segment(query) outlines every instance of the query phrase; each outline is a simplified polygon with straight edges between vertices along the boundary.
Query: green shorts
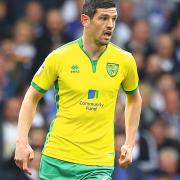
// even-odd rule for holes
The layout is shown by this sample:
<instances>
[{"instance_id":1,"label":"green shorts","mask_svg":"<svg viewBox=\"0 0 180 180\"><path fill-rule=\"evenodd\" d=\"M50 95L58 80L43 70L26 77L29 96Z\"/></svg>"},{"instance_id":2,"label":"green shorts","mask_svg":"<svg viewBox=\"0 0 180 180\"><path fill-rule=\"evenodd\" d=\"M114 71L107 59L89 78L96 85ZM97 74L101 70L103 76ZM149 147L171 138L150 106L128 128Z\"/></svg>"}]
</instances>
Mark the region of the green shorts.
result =
<instances>
[{"instance_id":1,"label":"green shorts","mask_svg":"<svg viewBox=\"0 0 180 180\"><path fill-rule=\"evenodd\" d=\"M93 166L78 164L64 161L53 158L43 155L42 156L40 166L40 173L39 171L40 180L112 180L111 176L114 168L113 166Z\"/></svg>"}]
</instances>

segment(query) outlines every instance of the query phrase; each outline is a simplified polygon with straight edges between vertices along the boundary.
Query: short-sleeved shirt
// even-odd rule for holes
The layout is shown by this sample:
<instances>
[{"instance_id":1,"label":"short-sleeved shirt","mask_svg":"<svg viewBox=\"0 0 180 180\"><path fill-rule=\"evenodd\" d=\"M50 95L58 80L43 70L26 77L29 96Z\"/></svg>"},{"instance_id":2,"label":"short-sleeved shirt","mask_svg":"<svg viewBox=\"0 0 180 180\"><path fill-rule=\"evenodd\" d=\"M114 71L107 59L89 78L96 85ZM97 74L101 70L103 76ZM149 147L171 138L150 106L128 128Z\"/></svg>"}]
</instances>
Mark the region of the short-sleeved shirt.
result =
<instances>
[{"instance_id":1,"label":"short-sleeved shirt","mask_svg":"<svg viewBox=\"0 0 180 180\"><path fill-rule=\"evenodd\" d=\"M42 65L35 75L32 81L32 86L42 93L46 92L55 83L57 112L55 118L52 122L47 138L43 152L43 154L52 157L62 160L77 163L88 165L97 165L112 166L114 163L114 115L117 96L119 88L122 86L124 90L127 94L132 94L136 93L138 86L138 75L135 61L132 55L111 43L109 43L104 51L97 60L92 60L88 54L83 48L82 38L81 38L55 50L47 57Z\"/></svg>"}]
</instances>

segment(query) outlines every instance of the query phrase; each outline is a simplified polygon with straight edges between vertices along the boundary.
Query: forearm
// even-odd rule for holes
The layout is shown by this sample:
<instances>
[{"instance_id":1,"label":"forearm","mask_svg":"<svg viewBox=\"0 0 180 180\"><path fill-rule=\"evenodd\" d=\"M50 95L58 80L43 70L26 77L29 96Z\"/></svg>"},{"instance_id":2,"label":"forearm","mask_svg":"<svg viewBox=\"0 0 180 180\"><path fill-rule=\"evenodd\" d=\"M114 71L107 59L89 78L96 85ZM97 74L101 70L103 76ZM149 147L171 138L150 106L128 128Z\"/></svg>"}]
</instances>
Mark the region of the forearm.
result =
<instances>
[{"instance_id":1,"label":"forearm","mask_svg":"<svg viewBox=\"0 0 180 180\"><path fill-rule=\"evenodd\" d=\"M127 95L126 101L125 114L125 121L126 135L126 139L125 144L129 146L130 148L134 148L133 147L135 143L135 140L138 127L139 123L141 108L141 101L142 103L141 97L139 92L138 92L134 95Z\"/></svg>"},{"instance_id":2,"label":"forearm","mask_svg":"<svg viewBox=\"0 0 180 180\"><path fill-rule=\"evenodd\" d=\"M36 111L36 108L40 98L39 96L34 96L34 90L30 87L27 92L22 103L21 109L20 110L18 122L18 127L17 142L21 142L26 143L28 142L28 135L30 128L32 124L32 121Z\"/></svg>"}]
</instances>

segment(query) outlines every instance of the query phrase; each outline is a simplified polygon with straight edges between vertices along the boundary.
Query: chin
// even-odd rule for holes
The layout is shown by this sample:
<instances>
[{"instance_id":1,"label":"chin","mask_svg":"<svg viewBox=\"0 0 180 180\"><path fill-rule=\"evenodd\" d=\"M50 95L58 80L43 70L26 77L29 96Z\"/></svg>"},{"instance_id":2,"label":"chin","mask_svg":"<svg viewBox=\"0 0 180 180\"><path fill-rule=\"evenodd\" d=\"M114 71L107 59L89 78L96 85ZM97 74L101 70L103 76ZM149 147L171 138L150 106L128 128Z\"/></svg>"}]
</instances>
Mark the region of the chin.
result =
<instances>
[{"instance_id":1,"label":"chin","mask_svg":"<svg viewBox=\"0 0 180 180\"><path fill-rule=\"evenodd\" d=\"M99 43L98 44L102 46L109 45L107 44L111 41L109 40L102 40L104 41L99 41Z\"/></svg>"},{"instance_id":2,"label":"chin","mask_svg":"<svg viewBox=\"0 0 180 180\"><path fill-rule=\"evenodd\" d=\"M110 41L110 39L106 39L102 38L104 39L96 39L95 41L96 45L100 46L104 46L108 45L108 44Z\"/></svg>"}]
</instances>

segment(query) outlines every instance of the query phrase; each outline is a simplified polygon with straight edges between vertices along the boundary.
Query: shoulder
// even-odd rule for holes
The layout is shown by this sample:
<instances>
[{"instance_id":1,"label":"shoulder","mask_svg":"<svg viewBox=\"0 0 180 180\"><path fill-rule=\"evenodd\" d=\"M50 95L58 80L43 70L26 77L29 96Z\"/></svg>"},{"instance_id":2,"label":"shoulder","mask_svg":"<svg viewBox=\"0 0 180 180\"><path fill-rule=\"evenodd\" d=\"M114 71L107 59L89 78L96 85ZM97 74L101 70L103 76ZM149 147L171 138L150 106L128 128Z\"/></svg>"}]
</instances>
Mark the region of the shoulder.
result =
<instances>
[{"instance_id":1,"label":"shoulder","mask_svg":"<svg viewBox=\"0 0 180 180\"><path fill-rule=\"evenodd\" d=\"M46 59L46 63L49 63L58 65L58 64L62 65L62 63L66 60L64 59L68 59L70 55L71 56L74 53L76 53L79 47L78 40L74 40L76 41L73 41L63 45L64 46L61 46L58 48L54 50L48 55Z\"/></svg>"},{"instance_id":2,"label":"shoulder","mask_svg":"<svg viewBox=\"0 0 180 180\"><path fill-rule=\"evenodd\" d=\"M78 41L80 40L78 39L73 41L72 41L61 46L54 50L52 53L57 54L61 54L62 53L70 50L71 52L74 48L75 50L78 46L79 47Z\"/></svg>"},{"instance_id":3,"label":"shoulder","mask_svg":"<svg viewBox=\"0 0 180 180\"><path fill-rule=\"evenodd\" d=\"M78 40L79 39L75 40L61 46L54 50L50 53L49 54L47 57L48 59L51 58L49 59L53 58L53 59L62 55L65 56L63 55L70 53L68 52L73 52L73 50L76 51L76 48L79 48L78 41Z\"/></svg>"},{"instance_id":4,"label":"shoulder","mask_svg":"<svg viewBox=\"0 0 180 180\"><path fill-rule=\"evenodd\" d=\"M115 54L117 56L124 59L128 60L133 58L132 54L129 52L124 50L118 46L110 42L109 44L109 48L111 52Z\"/></svg>"},{"instance_id":5,"label":"shoulder","mask_svg":"<svg viewBox=\"0 0 180 180\"><path fill-rule=\"evenodd\" d=\"M110 52L113 56L114 57L119 61L128 66L133 63L135 62L135 60L133 56L130 52L126 51L118 46L112 43L109 43L109 50Z\"/></svg>"}]
</instances>

